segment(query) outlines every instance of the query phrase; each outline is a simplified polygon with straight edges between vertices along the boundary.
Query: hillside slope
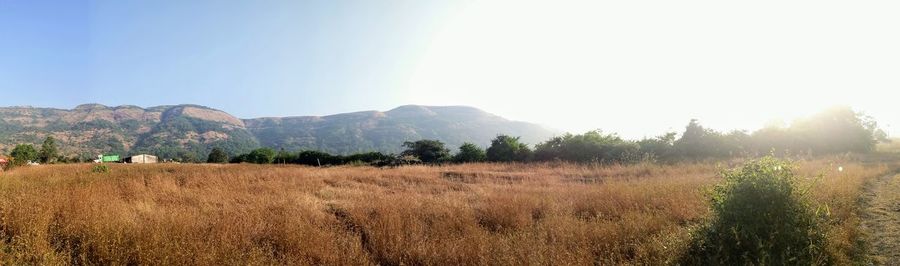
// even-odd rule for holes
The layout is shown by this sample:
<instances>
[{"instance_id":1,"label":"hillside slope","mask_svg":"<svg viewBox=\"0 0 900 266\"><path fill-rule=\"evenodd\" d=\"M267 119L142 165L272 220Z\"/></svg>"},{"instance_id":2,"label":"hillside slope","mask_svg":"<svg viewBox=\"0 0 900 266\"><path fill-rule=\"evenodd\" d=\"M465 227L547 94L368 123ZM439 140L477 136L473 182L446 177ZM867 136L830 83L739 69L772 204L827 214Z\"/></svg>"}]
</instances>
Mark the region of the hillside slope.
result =
<instances>
[{"instance_id":1,"label":"hillside slope","mask_svg":"<svg viewBox=\"0 0 900 266\"><path fill-rule=\"evenodd\" d=\"M157 154L163 158L201 160L214 147L221 147L231 154L243 153L260 146L290 150L313 149L336 153L347 153L367 151L398 152L402 142L426 138L441 140L455 147L466 141L485 145L497 134L521 135L526 142L535 143L551 136L553 132L535 124L511 121L470 107L444 107L404 106L385 112L371 111L341 114L319 117L299 117L239 119L223 111L196 105L163 106L144 108L133 106L110 107L96 104L85 104L71 110L48 108L24 107L0 107L0 152L7 153L17 144L26 143L39 144L47 135L56 138L64 155L91 158L100 153L132 154L141 153Z\"/></svg>"},{"instance_id":2,"label":"hillside slope","mask_svg":"<svg viewBox=\"0 0 900 266\"><path fill-rule=\"evenodd\" d=\"M274 147L282 147L289 150L306 149L314 149L338 153L347 153L371 151L397 152L404 141L423 139L438 139L455 148L465 142L472 142L486 147L492 138L499 134L507 134L521 137L525 142L533 144L551 137L554 132L535 124L513 121L471 107L455 106L426 106L406 105L385 112L371 111L350 113L319 117L293 117L248 119L244 121L248 128L257 138L263 146Z\"/></svg>"},{"instance_id":3,"label":"hillside slope","mask_svg":"<svg viewBox=\"0 0 900 266\"><path fill-rule=\"evenodd\" d=\"M0 108L0 148L6 154L18 143L32 143L38 145L46 136L52 136L57 139L61 154L68 156L79 156L83 158L93 158L96 154L105 153L125 154L146 153L157 154L164 158L199 159L214 146L222 147L233 153L245 152L257 146L258 142L246 130L242 121L224 112L197 105L162 106L147 108L132 106L109 107L96 104L79 105L73 110L27 107L12 107Z\"/></svg>"}]
</instances>

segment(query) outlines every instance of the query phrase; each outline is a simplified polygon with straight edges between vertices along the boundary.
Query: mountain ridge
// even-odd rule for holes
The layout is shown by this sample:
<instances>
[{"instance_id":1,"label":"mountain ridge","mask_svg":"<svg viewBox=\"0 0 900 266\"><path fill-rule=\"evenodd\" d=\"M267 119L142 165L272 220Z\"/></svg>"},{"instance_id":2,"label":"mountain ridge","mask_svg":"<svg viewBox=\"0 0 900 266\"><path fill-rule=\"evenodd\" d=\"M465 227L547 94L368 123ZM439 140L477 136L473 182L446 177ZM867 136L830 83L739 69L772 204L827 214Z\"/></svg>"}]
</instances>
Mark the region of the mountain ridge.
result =
<instances>
[{"instance_id":1,"label":"mountain ridge","mask_svg":"<svg viewBox=\"0 0 900 266\"><path fill-rule=\"evenodd\" d=\"M49 108L26 106L0 107L0 151L7 153L17 144L24 143L39 144L46 136L53 136L60 144L60 151L68 156L92 157L100 153L117 153L121 154L154 153L161 157L196 161L205 158L205 154L214 147L224 148L232 155L245 152L260 146L289 150L311 149L342 154L371 151L398 152L402 142L426 138L442 140L453 148L464 142L471 142L484 146L497 134L521 136L525 142L534 144L558 133L536 124L506 119L471 106L444 106L404 105L385 111L372 110L317 116L264 117L241 119L219 109L193 104L166 105L146 107L131 105L109 106L93 103L79 105L72 109Z\"/></svg>"}]
</instances>

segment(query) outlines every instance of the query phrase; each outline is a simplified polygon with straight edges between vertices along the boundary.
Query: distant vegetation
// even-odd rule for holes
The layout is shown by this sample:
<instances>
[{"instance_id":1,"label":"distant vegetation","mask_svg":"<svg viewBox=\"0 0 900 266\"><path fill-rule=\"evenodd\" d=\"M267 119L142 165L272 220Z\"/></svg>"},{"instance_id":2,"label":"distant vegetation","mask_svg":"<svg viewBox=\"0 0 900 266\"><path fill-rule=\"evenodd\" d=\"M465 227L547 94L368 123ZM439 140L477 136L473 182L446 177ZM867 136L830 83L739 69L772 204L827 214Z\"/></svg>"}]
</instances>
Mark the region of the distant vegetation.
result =
<instances>
[{"instance_id":1,"label":"distant vegetation","mask_svg":"<svg viewBox=\"0 0 900 266\"><path fill-rule=\"evenodd\" d=\"M183 162L203 162L214 147L226 153L235 154L246 152L258 147L258 142L247 132L219 122L184 116L174 116L160 122L152 128L147 137L140 138L136 144L137 148L133 149L130 153L135 154L145 153L152 154L167 159L172 159ZM229 137L226 139L211 139L202 143L198 141L185 141L183 136L187 132L193 132L197 134L205 132L220 132Z\"/></svg>"},{"instance_id":2,"label":"distant vegetation","mask_svg":"<svg viewBox=\"0 0 900 266\"><path fill-rule=\"evenodd\" d=\"M548 138L556 133L541 126L529 123L508 120L472 107L456 106L426 106L406 105L385 112L367 111L341 114L319 117L294 117L249 119L245 121L247 130L259 139L259 146L292 151L307 150L316 150L334 154L346 155L370 151L399 154L404 150L403 143L408 141L427 140L438 140L453 148L458 147L467 142L486 147L497 134L507 134L521 137L521 141L533 144Z\"/></svg>"},{"instance_id":3,"label":"distant vegetation","mask_svg":"<svg viewBox=\"0 0 900 266\"><path fill-rule=\"evenodd\" d=\"M421 140L403 143L404 150L400 156L375 152L344 156L317 151L288 152L285 159L278 162L312 165L337 165L351 163L374 165L389 165L401 156L414 157L425 164L480 162L537 162L560 161L582 163L627 164L648 161L670 163L682 161L692 161L741 157L756 157L771 154L822 155L852 152L859 153L874 152L878 143L888 141L885 134L871 118L847 108L834 108L806 119L799 120L788 127L767 127L752 133L737 131L723 133L703 127L697 120L691 120L680 137L674 132L655 137L634 141L600 131L592 131L582 134L565 134L537 144L533 150L516 136L497 135L486 150L471 143L464 143L453 156L443 142L436 140ZM250 153L233 157L232 162L270 163L270 160L249 160Z\"/></svg>"},{"instance_id":4,"label":"distant vegetation","mask_svg":"<svg viewBox=\"0 0 900 266\"><path fill-rule=\"evenodd\" d=\"M403 156L414 156L425 163L438 163L448 161L451 157L450 150L444 147L444 143L437 140L418 140L420 141L411 142L407 141L402 146L406 149L400 154Z\"/></svg>"},{"instance_id":5,"label":"distant vegetation","mask_svg":"<svg viewBox=\"0 0 900 266\"><path fill-rule=\"evenodd\" d=\"M725 133L706 128L696 120L691 120L681 134L671 132L652 138L630 140L597 130L579 134L565 134L551 138L532 147L523 142L519 136L497 135L485 149L467 141L455 149L456 155L442 140L426 139L402 142L400 154L390 154L374 151L343 155L314 150L293 151L263 147L257 148L252 136L241 131L234 131L233 127L197 118L178 116L165 120L151 129L151 136L138 141L139 148L133 149L132 153L150 153L165 159L186 162L282 164L300 164L318 166L353 164L384 166L411 163L437 164L479 162L545 162L560 161L581 163L626 164L648 161L668 163L740 157L756 157L769 154L820 155L845 153L849 152L864 153L875 151L877 144L888 141L884 132L880 130L874 120L849 108L834 108L784 127L767 127L751 133L736 131ZM47 136L39 152L29 144L17 145L10 154L18 165L31 161L46 163L88 161L92 158L59 156L55 139ZM204 144L188 143L189 149L176 147L180 139L167 137L184 132L217 132L216 130L229 132L228 139Z\"/></svg>"},{"instance_id":6,"label":"distant vegetation","mask_svg":"<svg viewBox=\"0 0 900 266\"><path fill-rule=\"evenodd\" d=\"M755 157L768 154L825 155L851 152L866 153L874 151L878 143L887 141L886 134L877 127L877 123L869 117L848 108L833 108L809 118L799 120L787 127L767 127L752 133L737 131L723 133L703 127L697 120L691 120L679 137L673 132L656 137L633 141L623 139L614 134L605 134L599 131L593 131L578 135L567 134L536 145L535 159L542 161L556 160L578 162L625 163L647 160L667 162L744 157Z\"/></svg>"},{"instance_id":7,"label":"distant vegetation","mask_svg":"<svg viewBox=\"0 0 900 266\"><path fill-rule=\"evenodd\" d=\"M642 154L658 157L660 154L653 154L654 150L648 150L642 151L639 143L631 141L627 141L614 134L605 134L599 131L591 131L584 134L575 135L567 134L559 137L555 137L536 146L536 160L543 161L551 161L558 160L583 163L599 162L602 163L623 163L636 162L640 160Z\"/></svg>"},{"instance_id":8,"label":"distant vegetation","mask_svg":"<svg viewBox=\"0 0 900 266\"><path fill-rule=\"evenodd\" d=\"M29 162L35 162L38 158L38 153L36 149L30 144L20 144L15 147L10 154L12 158L12 162L11 166L21 166L26 164Z\"/></svg>"},{"instance_id":9,"label":"distant vegetation","mask_svg":"<svg viewBox=\"0 0 900 266\"><path fill-rule=\"evenodd\" d=\"M403 151L402 142L424 139L439 140L454 148L468 141L485 147L497 132L519 136L529 143L536 143L556 133L539 125L508 120L472 107L456 106L403 106L387 111L369 111L320 116L239 119L223 111L196 105L183 105L142 108L134 106L109 107L95 104L79 106L71 110L27 107L0 107L0 153L7 154L18 144L30 144L39 147L47 136L54 137L59 148L58 153L71 161L91 161L99 154L116 154L124 156L146 153L157 155L161 160L187 162L205 162L213 147L217 147L232 156L248 153L254 149L264 147L289 151L314 150L343 155L373 151L398 154Z\"/></svg>"},{"instance_id":10,"label":"distant vegetation","mask_svg":"<svg viewBox=\"0 0 900 266\"><path fill-rule=\"evenodd\" d=\"M493 162L526 162L532 160L533 153L527 144L520 142L520 137L513 137L505 135L500 135L491 141L491 145L486 151L487 160Z\"/></svg>"},{"instance_id":11,"label":"distant vegetation","mask_svg":"<svg viewBox=\"0 0 900 266\"><path fill-rule=\"evenodd\" d=\"M211 150L206 162L209 163L228 163L229 161L228 155L223 149L216 147Z\"/></svg>"},{"instance_id":12,"label":"distant vegetation","mask_svg":"<svg viewBox=\"0 0 900 266\"><path fill-rule=\"evenodd\" d=\"M32 144L19 144L9 153L12 158L12 162L9 166L11 167L20 166L30 163L54 163L58 161L67 162L66 157L60 157L57 153L58 149L55 142L55 139L51 137L47 137L41 146L41 150L36 150Z\"/></svg>"},{"instance_id":13,"label":"distant vegetation","mask_svg":"<svg viewBox=\"0 0 900 266\"><path fill-rule=\"evenodd\" d=\"M459 151L455 156L454 154L453 161L456 163L466 163L483 162L487 160L487 156L485 151L481 148L474 144L470 143L465 143L459 147Z\"/></svg>"}]
</instances>

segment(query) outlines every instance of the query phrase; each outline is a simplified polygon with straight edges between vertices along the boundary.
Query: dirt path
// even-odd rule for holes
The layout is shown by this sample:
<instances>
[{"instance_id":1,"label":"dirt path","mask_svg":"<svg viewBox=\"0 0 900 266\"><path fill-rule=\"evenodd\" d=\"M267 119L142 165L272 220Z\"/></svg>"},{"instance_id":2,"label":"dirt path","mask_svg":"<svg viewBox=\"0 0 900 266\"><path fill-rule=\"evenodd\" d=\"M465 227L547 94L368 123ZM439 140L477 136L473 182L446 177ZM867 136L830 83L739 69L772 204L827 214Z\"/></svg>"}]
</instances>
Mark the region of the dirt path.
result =
<instances>
[{"instance_id":1,"label":"dirt path","mask_svg":"<svg viewBox=\"0 0 900 266\"><path fill-rule=\"evenodd\" d=\"M865 192L863 200L863 227L868 233L871 246L870 252L877 264L884 265L900 265L900 174L895 173L880 178L870 185Z\"/></svg>"}]
</instances>

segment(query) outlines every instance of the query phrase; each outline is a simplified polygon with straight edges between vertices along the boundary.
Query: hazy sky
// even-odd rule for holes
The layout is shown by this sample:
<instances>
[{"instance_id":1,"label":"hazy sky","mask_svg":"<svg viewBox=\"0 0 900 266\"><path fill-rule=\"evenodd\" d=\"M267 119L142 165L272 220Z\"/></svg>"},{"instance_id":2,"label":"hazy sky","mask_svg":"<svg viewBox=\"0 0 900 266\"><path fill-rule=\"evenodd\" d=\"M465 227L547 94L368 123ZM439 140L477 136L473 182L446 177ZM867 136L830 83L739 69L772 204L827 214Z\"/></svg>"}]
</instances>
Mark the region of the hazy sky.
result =
<instances>
[{"instance_id":1,"label":"hazy sky","mask_svg":"<svg viewBox=\"0 0 900 266\"><path fill-rule=\"evenodd\" d=\"M598 128L632 137L652 136L669 130L681 131L691 117L717 129L755 129L774 120L788 121L835 105L848 105L874 116L893 136L900 134L900 15L900 1L374 1L186 1L164 0L130 1L76 1L0 0L0 106L23 105L69 108L82 103L153 105L191 103L222 109L241 117L316 115L372 109L385 110L404 104L471 105L509 118L540 123L560 130L579 131Z\"/></svg>"}]
</instances>

